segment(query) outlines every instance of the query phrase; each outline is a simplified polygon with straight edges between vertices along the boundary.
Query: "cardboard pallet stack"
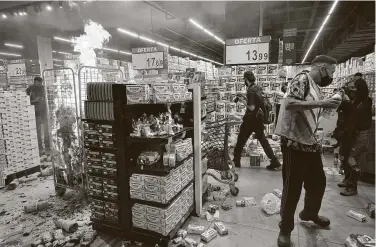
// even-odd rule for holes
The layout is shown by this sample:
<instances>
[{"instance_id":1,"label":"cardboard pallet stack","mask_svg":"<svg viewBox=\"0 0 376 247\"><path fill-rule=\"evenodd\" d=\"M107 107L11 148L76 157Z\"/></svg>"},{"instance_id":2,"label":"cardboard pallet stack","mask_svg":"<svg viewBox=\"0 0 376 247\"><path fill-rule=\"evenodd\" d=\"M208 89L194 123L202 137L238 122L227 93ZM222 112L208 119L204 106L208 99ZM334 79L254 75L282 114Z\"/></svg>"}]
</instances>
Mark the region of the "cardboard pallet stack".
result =
<instances>
[{"instance_id":1,"label":"cardboard pallet stack","mask_svg":"<svg viewBox=\"0 0 376 247\"><path fill-rule=\"evenodd\" d=\"M25 92L19 91L0 91L0 119L1 123L0 146L0 182L5 176L36 166L40 165L39 152L36 127L34 107L30 103L29 96L27 96Z\"/></svg>"}]
</instances>

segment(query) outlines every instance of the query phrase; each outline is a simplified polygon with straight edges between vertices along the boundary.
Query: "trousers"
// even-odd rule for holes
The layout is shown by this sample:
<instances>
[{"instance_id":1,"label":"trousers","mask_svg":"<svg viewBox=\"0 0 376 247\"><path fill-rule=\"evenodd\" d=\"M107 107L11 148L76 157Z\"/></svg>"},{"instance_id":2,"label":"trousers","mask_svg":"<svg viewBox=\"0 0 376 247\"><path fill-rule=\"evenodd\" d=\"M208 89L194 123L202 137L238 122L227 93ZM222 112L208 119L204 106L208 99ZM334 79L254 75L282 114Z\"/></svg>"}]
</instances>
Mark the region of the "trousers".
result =
<instances>
[{"instance_id":1,"label":"trousers","mask_svg":"<svg viewBox=\"0 0 376 247\"><path fill-rule=\"evenodd\" d=\"M357 131L353 145L351 147L348 159L349 177L348 176L349 183L352 187L356 188L359 179L361 174L361 171L359 162L361 155L368 151L367 150L368 143L369 137L369 132L368 130L366 131Z\"/></svg>"},{"instance_id":2,"label":"trousers","mask_svg":"<svg viewBox=\"0 0 376 247\"><path fill-rule=\"evenodd\" d=\"M348 180L350 176L350 167L348 161L349 156L351 148L351 143L350 145L349 141L345 140L340 142L339 153L339 159L341 163L341 166L344 171L346 181L347 180Z\"/></svg>"},{"instance_id":3,"label":"trousers","mask_svg":"<svg viewBox=\"0 0 376 247\"><path fill-rule=\"evenodd\" d=\"M234 149L234 161L240 161L241 154L244 147L247 141L253 132L256 134L256 137L260 143L263 148L265 153L269 159L276 159L276 158L272 149L264 133L264 127L262 123L258 120L254 120L251 118L244 117L240 129L238 136L236 145Z\"/></svg>"},{"instance_id":4,"label":"trousers","mask_svg":"<svg viewBox=\"0 0 376 247\"><path fill-rule=\"evenodd\" d=\"M42 152L42 150L48 151L50 149L49 132L47 122L47 117L40 116L36 116L36 127L38 142L39 152ZM42 140L42 134L43 136L43 142ZM44 147L43 149L43 144L44 142Z\"/></svg>"},{"instance_id":5,"label":"trousers","mask_svg":"<svg viewBox=\"0 0 376 247\"><path fill-rule=\"evenodd\" d=\"M314 217L318 215L324 194L326 185L326 178L322 163L321 154L318 152L306 152L294 150L290 147L282 147L283 161L282 173L283 181L283 189L280 214L281 218L281 222L279 224L281 231L285 233L291 233L294 228L294 216L298 202L300 198L301 192L303 185L306 192L304 203L304 210L305 215Z\"/></svg>"}]
</instances>

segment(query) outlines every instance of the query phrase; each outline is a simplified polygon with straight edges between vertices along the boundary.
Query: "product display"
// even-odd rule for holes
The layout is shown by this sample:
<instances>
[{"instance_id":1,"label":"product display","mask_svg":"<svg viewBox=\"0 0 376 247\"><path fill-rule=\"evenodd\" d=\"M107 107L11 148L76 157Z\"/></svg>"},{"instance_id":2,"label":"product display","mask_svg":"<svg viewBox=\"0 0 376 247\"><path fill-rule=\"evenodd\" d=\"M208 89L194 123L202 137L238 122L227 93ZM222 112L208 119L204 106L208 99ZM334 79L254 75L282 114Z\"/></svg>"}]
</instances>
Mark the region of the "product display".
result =
<instances>
[{"instance_id":1,"label":"product display","mask_svg":"<svg viewBox=\"0 0 376 247\"><path fill-rule=\"evenodd\" d=\"M5 177L10 174L25 170L40 165L39 151L36 127L34 106L30 104L30 98L25 92L19 91L0 91L0 177Z\"/></svg>"}]
</instances>

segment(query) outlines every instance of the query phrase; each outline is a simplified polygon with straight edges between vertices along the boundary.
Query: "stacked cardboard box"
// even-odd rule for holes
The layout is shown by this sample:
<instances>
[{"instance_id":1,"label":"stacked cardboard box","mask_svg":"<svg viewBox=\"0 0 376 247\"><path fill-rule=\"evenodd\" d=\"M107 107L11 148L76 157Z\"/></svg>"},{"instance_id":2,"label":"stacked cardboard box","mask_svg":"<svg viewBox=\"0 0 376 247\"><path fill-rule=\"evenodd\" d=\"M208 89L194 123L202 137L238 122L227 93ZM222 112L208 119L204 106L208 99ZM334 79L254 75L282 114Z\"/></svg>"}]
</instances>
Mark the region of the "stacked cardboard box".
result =
<instances>
[{"instance_id":1,"label":"stacked cardboard box","mask_svg":"<svg viewBox=\"0 0 376 247\"><path fill-rule=\"evenodd\" d=\"M30 105L29 95L28 97L25 92L19 91L2 91L0 94L0 104L2 140L4 145L0 144L1 153L5 153L6 159L0 156L0 162L4 162L5 159L6 163L4 171L5 175L24 170L28 168L40 165L40 161L36 128L34 106Z\"/></svg>"}]
</instances>

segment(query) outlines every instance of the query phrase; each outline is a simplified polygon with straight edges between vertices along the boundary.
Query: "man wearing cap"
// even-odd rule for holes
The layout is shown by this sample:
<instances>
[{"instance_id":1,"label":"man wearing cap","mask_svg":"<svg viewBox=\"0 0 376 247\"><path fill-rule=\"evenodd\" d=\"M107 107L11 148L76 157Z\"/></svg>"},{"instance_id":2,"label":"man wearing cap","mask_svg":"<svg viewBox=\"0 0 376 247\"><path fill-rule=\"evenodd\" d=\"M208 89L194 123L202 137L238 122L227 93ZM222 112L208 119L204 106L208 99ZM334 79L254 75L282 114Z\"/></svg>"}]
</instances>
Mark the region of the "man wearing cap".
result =
<instances>
[{"instance_id":1,"label":"man wearing cap","mask_svg":"<svg viewBox=\"0 0 376 247\"><path fill-rule=\"evenodd\" d=\"M315 58L312 62L310 72L300 72L289 84L286 93L282 102L275 133L281 137L281 147L283 155L283 166L282 171L283 183L283 189L280 213L281 217L280 228L280 233L278 237L278 246L283 247L291 246L291 233L294 228L294 224L295 220L294 215L300 196L303 183L306 192L304 203L304 208L299 215L300 219L304 221L312 221L316 224L322 227L328 227L331 221L325 217L319 215L322 199L324 195L326 184L326 179L321 158L321 146L316 138L316 132L318 128L320 118L324 108L329 108L333 109L338 107L342 100L335 99L324 99L319 88L328 86L332 83L335 70L336 60L330 56L320 55Z\"/></svg>"},{"instance_id":2,"label":"man wearing cap","mask_svg":"<svg viewBox=\"0 0 376 247\"><path fill-rule=\"evenodd\" d=\"M266 155L271 161L270 165L267 166L267 169L272 170L281 167L280 163L274 154L274 153L264 134L264 121L263 123L265 109L265 105L262 96L261 92L261 88L255 84L255 78L254 74L250 71L246 71L244 74L244 78L245 84L247 88L247 97L246 97L238 93L237 97L238 101L242 103L247 107L246 112L243 118L243 123L241 124L236 145L234 151L234 162L236 167L240 167L241 165L240 159L242 150L248 139L253 132L255 133L258 140L263 148Z\"/></svg>"}]
</instances>

